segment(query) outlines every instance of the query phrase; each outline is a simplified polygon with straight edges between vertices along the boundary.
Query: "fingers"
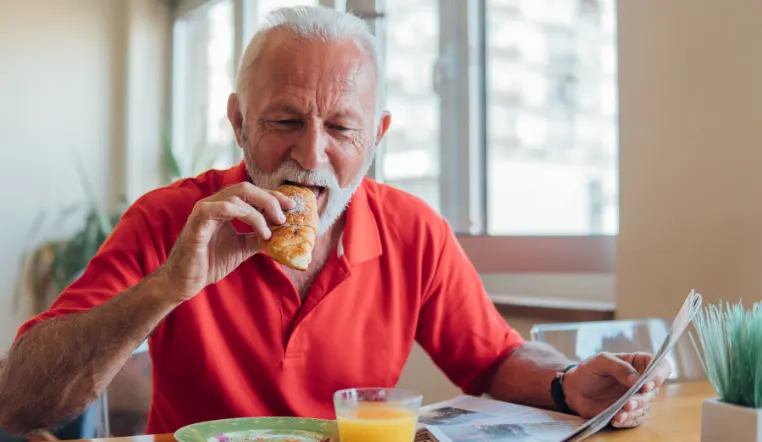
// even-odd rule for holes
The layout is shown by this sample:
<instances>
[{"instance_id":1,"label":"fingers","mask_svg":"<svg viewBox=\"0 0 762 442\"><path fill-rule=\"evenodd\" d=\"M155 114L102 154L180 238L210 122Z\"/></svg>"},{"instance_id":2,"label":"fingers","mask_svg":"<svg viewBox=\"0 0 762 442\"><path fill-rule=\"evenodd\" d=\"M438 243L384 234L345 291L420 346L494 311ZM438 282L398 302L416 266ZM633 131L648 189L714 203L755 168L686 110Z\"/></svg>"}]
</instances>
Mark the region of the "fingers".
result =
<instances>
[{"instance_id":1,"label":"fingers","mask_svg":"<svg viewBox=\"0 0 762 442\"><path fill-rule=\"evenodd\" d=\"M672 365L665 359L663 359L653 372L648 382L645 383L641 391L644 392L649 392L661 386L672 373ZM637 372L642 374L646 369L653 359L653 355L646 353L621 353L616 355L616 357L631 364L637 371Z\"/></svg>"},{"instance_id":2,"label":"fingers","mask_svg":"<svg viewBox=\"0 0 762 442\"><path fill-rule=\"evenodd\" d=\"M238 219L251 226L254 232L260 236L261 238L266 240L270 238L272 234L267 222L262 214L252 206L246 203L238 197L232 195L227 201L232 203L239 207L242 212L246 214L242 216L238 217Z\"/></svg>"},{"instance_id":3,"label":"fingers","mask_svg":"<svg viewBox=\"0 0 762 442\"><path fill-rule=\"evenodd\" d=\"M630 428L642 425L650 416L650 402L649 404L641 408L631 411L621 411L611 421L612 426L619 428Z\"/></svg>"},{"instance_id":4,"label":"fingers","mask_svg":"<svg viewBox=\"0 0 762 442\"><path fill-rule=\"evenodd\" d=\"M272 190L274 191L269 191L272 195L276 197L280 203L282 209L288 210L294 208L296 204L293 200L280 192Z\"/></svg>"},{"instance_id":5,"label":"fingers","mask_svg":"<svg viewBox=\"0 0 762 442\"><path fill-rule=\"evenodd\" d=\"M651 405L653 401L658 395L658 388L657 388L648 393L634 395L617 415L612 419L611 423L614 427L621 428L629 428L641 425L651 415Z\"/></svg>"},{"instance_id":6,"label":"fingers","mask_svg":"<svg viewBox=\"0 0 762 442\"><path fill-rule=\"evenodd\" d=\"M672 367L670 363L664 358L659 364L654 371L650 380L646 383L645 387L650 387L649 389L655 389L662 385L669 377L672 373Z\"/></svg>"},{"instance_id":7,"label":"fingers","mask_svg":"<svg viewBox=\"0 0 762 442\"><path fill-rule=\"evenodd\" d=\"M609 353L604 353L597 355L591 366L591 370L597 374L603 376L609 376L613 377L622 384L629 387L639 380L640 375L632 365L624 360Z\"/></svg>"},{"instance_id":8,"label":"fingers","mask_svg":"<svg viewBox=\"0 0 762 442\"><path fill-rule=\"evenodd\" d=\"M247 182L243 182L229 187L216 195L214 199L223 200L234 196L239 198L244 202L251 206L264 212L265 216L272 222L276 224L283 224L286 220L283 210L292 209L295 205L294 201L279 192L273 191L267 191Z\"/></svg>"},{"instance_id":9,"label":"fingers","mask_svg":"<svg viewBox=\"0 0 762 442\"><path fill-rule=\"evenodd\" d=\"M251 206L242 201L240 198L233 196L221 201L203 201L198 203L194 209L194 213L193 220L197 223L203 223L209 221L229 221L234 219L238 219L251 226L256 233L264 239L270 239L271 233L266 221L261 213Z\"/></svg>"},{"instance_id":10,"label":"fingers","mask_svg":"<svg viewBox=\"0 0 762 442\"><path fill-rule=\"evenodd\" d=\"M648 406L658 394L658 388L647 393L637 394L633 395L632 397L622 409L627 412L631 412L635 410L644 408Z\"/></svg>"},{"instance_id":11,"label":"fingers","mask_svg":"<svg viewBox=\"0 0 762 442\"><path fill-rule=\"evenodd\" d=\"M635 353L617 353L615 356L627 362L635 368L639 373L643 373L654 357L650 353L640 352Z\"/></svg>"}]
</instances>

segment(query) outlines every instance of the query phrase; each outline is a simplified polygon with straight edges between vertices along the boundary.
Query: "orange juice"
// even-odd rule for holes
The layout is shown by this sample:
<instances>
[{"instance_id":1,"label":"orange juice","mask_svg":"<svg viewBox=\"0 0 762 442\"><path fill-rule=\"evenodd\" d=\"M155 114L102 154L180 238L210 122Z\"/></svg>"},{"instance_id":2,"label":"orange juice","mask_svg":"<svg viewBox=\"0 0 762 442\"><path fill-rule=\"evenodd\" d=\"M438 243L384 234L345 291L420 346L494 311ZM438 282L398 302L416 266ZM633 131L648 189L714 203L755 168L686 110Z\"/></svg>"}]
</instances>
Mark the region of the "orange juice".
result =
<instances>
[{"instance_id":1,"label":"orange juice","mask_svg":"<svg viewBox=\"0 0 762 442\"><path fill-rule=\"evenodd\" d=\"M340 415L337 419L341 442L413 442L416 430L417 417L412 411L402 408L397 408L390 406L366 404L361 404L356 409L348 411L346 415Z\"/></svg>"}]
</instances>

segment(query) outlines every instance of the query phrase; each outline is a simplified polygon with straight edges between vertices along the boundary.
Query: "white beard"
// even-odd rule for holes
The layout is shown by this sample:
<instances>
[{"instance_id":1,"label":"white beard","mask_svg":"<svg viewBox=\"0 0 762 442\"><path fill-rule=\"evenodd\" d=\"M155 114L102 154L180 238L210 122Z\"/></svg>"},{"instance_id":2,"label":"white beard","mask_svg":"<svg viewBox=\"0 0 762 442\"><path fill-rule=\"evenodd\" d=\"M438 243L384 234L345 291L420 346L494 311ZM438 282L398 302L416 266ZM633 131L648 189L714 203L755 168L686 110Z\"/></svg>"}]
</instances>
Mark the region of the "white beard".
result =
<instances>
[{"instance_id":1,"label":"white beard","mask_svg":"<svg viewBox=\"0 0 762 442\"><path fill-rule=\"evenodd\" d=\"M336 177L331 170L327 168L310 171L306 170L296 161L290 158L286 161L273 173L266 173L259 169L252 157L248 146L244 146L244 160L247 171L254 185L267 190L273 190L285 181L302 182L324 187L326 192L327 200L324 208L319 215L319 222L318 235L321 236L328 231L345 211L352 197L360 185L371 165L373 160L373 151L369 149L366 153L361 169L351 183L345 188L341 188Z\"/></svg>"}]
</instances>

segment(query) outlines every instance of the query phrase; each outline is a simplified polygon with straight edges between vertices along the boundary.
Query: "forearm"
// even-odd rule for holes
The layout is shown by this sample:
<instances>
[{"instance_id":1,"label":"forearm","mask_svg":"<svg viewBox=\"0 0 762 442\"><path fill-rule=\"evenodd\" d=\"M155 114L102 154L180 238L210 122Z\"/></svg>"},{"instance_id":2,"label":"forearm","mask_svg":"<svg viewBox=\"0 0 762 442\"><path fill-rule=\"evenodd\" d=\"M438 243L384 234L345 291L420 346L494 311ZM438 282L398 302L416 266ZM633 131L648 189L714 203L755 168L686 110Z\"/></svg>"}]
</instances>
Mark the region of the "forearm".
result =
<instances>
[{"instance_id":1,"label":"forearm","mask_svg":"<svg viewBox=\"0 0 762 442\"><path fill-rule=\"evenodd\" d=\"M549 346L541 343L527 343L520 347L504 360L496 373L489 393L494 399L544 408L553 408L554 404L550 394L550 386L556 372L560 371L573 362L556 350Z\"/></svg>"},{"instance_id":2,"label":"forearm","mask_svg":"<svg viewBox=\"0 0 762 442\"><path fill-rule=\"evenodd\" d=\"M72 418L82 412L97 397L116 375L135 349L173 308L163 295L165 284L160 274L154 274L139 284L97 307L85 312L52 319L33 328L12 347L0 370L0 426L9 432L21 434L48 427Z\"/></svg>"}]
</instances>

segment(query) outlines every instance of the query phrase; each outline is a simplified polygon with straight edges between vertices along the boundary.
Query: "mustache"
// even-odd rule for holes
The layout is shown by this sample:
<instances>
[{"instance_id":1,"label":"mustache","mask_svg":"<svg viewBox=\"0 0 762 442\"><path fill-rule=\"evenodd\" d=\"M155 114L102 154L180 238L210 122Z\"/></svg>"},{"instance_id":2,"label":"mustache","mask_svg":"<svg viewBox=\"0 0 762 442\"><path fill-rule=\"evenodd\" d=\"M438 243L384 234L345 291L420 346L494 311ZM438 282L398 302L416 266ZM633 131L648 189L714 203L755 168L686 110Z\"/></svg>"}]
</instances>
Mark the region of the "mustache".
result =
<instances>
[{"instance_id":1,"label":"mustache","mask_svg":"<svg viewBox=\"0 0 762 442\"><path fill-rule=\"evenodd\" d=\"M304 169L294 160L289 160L281 165L272 175L272 178L282 181L289 181L325 187L329 189L339 189L338 179L333 172L327 169L309 170Z\"/></svg>"}]
</instances>

